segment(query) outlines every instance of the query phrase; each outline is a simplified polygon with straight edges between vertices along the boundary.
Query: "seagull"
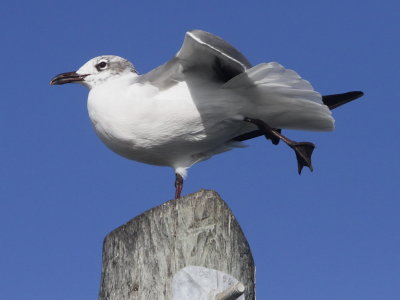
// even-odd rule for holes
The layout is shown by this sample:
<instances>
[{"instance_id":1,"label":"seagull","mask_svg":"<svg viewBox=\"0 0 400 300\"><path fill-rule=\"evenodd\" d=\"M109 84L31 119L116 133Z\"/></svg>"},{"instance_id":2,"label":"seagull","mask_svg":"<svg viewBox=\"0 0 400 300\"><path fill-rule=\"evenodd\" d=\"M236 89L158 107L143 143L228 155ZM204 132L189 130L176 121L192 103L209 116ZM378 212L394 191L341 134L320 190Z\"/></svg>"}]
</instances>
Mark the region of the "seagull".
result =
<instances>
[{"instance_id":1,"label":"seagull","mask_svg":"<svg viewBox=\"0 0 400 300\"><path fill-rule=\"evenodd\" d=\"M289 129L315 131L330 131L334 129L334 120L330 110L363 96L361 90L324 96L314 90L311 84L299 76L297 72L285 68L277 62L262 63L254 66L237 50L222 38L201 30L193 30L186 33L182 47L174 57L164 64L141 76L132 63L122 57L111 55L104 55L93 58L76 71L59 74L51 80L50 85L60 85L68 83L79 83L90 89L87 102L89 116L98 137L114 152L128 159L152 165L173 167L175 174L175 199L180 197L188 168L217 154L239 147L243 147L243 141L256 137L263 136L275 145L282 141L295 151L299 175L305 166L312 170L311 156L315 146L309 142L296 142L283 135L281 129Z\"/></svg>"}]
</instances>

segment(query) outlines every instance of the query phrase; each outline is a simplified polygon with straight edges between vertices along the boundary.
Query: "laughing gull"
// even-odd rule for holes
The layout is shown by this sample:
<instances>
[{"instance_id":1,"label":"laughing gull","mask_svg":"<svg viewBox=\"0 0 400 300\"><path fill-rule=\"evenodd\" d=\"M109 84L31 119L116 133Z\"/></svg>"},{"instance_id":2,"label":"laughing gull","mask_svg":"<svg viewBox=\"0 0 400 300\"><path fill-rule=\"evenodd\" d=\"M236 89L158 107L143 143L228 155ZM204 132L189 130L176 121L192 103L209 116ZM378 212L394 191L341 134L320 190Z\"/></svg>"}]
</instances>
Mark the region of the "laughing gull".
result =
<instances>
[{"instance_id":1,"label":"laughing gull","mask_svg":"<svg viewBox=\"0 0 400 300\"><path fill-rule=\"evenodd\" d=\"M295 71L286 69L277 62L263 63L253 66L249 62L241 53L223 39L201 30L194 30L186 33L182 47L174 57L164 64L144 75L139 75L132 63L118 56L106 55L96 57L88 61L78 71L59 74L50 81L53 86L68 83L81 83L89 89L88 104L89 115L98 136L111 150L126 158L148 164L173 167L175 174L175 199L180 197L187 169L194 164L231 149L242 145L242 141L263 135L275 145L281 140L295 151L299 175L305 165L312 170L311 155L315 145L309 142L296 142L281 134L281 129L291 129L317 131L329 131L334 129L334 121L330 110L362 96L362 92L356 91L340 94L324 96L314 90L310 83L299 76Z\"/></svg>"}]
</instances>

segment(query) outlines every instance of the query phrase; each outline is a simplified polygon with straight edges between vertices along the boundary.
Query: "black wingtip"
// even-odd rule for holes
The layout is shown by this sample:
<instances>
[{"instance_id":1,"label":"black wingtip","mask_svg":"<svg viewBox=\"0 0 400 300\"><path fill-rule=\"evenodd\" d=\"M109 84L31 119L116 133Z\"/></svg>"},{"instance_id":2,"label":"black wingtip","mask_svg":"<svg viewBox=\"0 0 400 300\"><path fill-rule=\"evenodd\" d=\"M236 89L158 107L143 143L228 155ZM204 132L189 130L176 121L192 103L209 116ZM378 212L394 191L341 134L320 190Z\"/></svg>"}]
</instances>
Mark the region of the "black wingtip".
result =
<instances>
[{"instance_id":1,"label":"black wingtip","mask_svg":"<svg viewBox=\"0 0 400 300\"><path fill-rule=\"evenodd\" d=\"M322 96L322 100L324 104L328 106L331 110L336 108L342 105L357 99L363 96L365 94L361 91L352 91L347 93L328 95Z\"/></svg>"},{"instance_id":2,"label":"black wingtip","mask_svg":"<svg viewBox=\"0 0 400 300\"><path fill-rule=\"evenodd\" d=\"M363 96L364 94L364 92L360 91L351 91L353 92L344 93L346 94L350 97L348 98L351 98L351 100L354 100L359 98Z\"/></svg>"}]
</instances>

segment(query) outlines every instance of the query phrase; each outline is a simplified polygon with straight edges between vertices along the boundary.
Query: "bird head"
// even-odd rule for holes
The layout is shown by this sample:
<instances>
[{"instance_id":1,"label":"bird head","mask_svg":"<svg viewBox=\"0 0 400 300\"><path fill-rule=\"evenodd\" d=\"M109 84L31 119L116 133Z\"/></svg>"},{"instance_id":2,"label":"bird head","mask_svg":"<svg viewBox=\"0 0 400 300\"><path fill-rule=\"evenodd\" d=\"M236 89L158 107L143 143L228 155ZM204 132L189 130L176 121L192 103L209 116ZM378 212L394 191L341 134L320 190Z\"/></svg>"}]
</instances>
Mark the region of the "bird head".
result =
<instances>
[{"instance_id":1,"label":"bird head","mask_svg":"<svg viewBox=\"0 0 400 300\"><path fill-rule=\"evenodd\" d=\"M63 73L55 76L50 83L52 85L60 85L68 83L80 83L89 88L90 89L97 85L118 77L127 73L137 73L132 63L122 57L110 55L102 55L94 58L85 63L83 66L76 71Z\"/></svg>"}]
</instances>

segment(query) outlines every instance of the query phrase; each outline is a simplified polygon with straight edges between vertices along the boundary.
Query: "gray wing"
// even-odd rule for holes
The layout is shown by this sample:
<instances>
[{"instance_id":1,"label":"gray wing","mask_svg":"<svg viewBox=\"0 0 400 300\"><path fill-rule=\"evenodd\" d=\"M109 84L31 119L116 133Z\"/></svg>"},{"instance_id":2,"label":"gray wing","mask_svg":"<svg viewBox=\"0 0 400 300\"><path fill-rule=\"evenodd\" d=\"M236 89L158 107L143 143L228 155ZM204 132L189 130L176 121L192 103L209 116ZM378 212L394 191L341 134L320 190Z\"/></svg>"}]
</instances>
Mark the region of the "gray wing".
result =
<instances>
[{"instance_id":1,"label":"gray wing","mask_svg":"<svg viewBox=\"0 0 400 300\"><path fill-rule=\"evenodd\" d=\"M183 45L177 54L171 60L146 74L142 75L140 79L141 82L149 82L162 89L168 88L180 81L185 80L186 75L196 71L196 76L205 76L207 79L224 83L252 66L249 61L237 50L231 45L219 37L201 30L193 30L186 33Z\"/></svg>"}]
</instances>

